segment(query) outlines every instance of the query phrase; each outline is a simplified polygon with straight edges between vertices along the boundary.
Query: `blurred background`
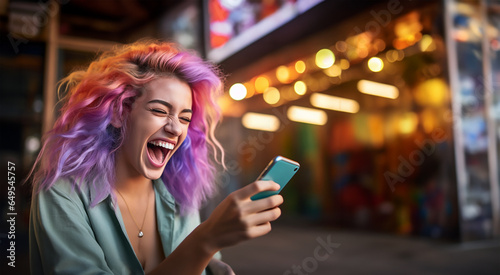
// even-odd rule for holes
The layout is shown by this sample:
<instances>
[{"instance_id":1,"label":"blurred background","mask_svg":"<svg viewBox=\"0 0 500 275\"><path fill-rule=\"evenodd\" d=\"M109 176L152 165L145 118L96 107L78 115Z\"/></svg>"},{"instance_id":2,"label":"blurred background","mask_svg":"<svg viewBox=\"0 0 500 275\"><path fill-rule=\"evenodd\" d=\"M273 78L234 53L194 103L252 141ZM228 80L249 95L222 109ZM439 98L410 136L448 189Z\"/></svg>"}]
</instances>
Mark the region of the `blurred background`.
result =
<instances>
[{"instance_id":1,"label":"blurred background","mask_svg":"<svg viewBox=\"0 0 500 275\"><path fill-rule=\"evenodd\" d=\"M87 66L98 54L116 45L147 37L176 41L220 66L226 76L224 96L219 100L224 116L217 134L226 150L227 171L221 171L218 182L221 191L202 212L206 216L223 197L253 180L274 156L282 155L300 162L302 167L284 190L283 216L273 224L274 230L265 236L222 251L223 258L240 274L500 274L500 194L499 190L500 124L500 0L389 0L357 1L337 0L101 0L0 0L0 121L1 129L0 156L3 174L15 163L16 268L1 265L2 274L28 274L27 235L30 198L29 188L20 184L39 153L42 134L50 129L58 113L57 81L72 71ZM9 232L8 183L1 180L1 232L2 255L6 252Z\"/></svg>"}]
</instances>

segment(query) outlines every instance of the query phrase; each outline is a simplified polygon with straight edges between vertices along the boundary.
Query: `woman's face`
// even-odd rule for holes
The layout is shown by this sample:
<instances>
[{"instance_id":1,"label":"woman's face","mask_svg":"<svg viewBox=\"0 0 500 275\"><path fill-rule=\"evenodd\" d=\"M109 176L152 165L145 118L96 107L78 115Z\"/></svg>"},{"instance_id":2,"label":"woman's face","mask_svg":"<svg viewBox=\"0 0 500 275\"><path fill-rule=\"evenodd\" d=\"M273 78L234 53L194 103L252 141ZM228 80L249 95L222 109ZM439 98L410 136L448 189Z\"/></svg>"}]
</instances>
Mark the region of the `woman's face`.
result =
<instances>
[{"instance_id":1,"label":"woman's face","mask_svg":"<svg viewBox=\"0 0 500 275\"><path fill-rule=\"evenodd\" d=\"M160 77L145 85L143 93L134 102L127 120L127 134L124 138L123 143L118 152L116 160L118 167L128 169L124 171L132 176L141 175L149 179L159 179L168 161L186 138L188 128L192 115L192 93L188 84L174 77Z\"/></svg>"}]
</instances>

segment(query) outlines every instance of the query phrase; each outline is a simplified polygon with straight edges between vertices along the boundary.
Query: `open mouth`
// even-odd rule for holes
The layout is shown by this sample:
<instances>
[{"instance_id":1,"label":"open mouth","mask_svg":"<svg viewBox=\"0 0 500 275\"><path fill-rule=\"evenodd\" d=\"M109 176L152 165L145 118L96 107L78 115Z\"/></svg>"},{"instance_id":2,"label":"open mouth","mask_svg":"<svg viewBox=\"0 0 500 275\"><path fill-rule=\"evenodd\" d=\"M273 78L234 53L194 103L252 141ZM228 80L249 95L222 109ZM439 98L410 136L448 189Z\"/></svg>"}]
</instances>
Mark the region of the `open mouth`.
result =
<instances>
[{"instance_id":1,"label":"open mouth","mask_svg":"<svg viewBox=\"0 0 500 275\"><path fill-rule=\"evenodd\" d=\"M167 142L159 140L156 140L148 142L147 147L148 154L149 158L154 165L158 167L160 167L164 165L166 159L169 152L174 148L174 144L172 143Z\"/></svg>"}]
</instances>

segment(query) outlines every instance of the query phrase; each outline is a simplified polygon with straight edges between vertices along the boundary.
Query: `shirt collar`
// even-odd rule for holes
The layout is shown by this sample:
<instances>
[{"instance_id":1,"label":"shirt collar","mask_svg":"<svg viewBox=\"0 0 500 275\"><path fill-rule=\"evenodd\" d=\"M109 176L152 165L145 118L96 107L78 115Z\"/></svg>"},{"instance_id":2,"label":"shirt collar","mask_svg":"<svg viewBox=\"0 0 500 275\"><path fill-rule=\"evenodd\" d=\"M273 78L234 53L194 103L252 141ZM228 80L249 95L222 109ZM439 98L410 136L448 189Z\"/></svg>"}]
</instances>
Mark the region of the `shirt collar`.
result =
<instances>
[{"instance_id":1,"label":"shirt collar","mask_svg":"<svg viewBox=\"0 0 500 275\"><path fill-rule=\"evenodd\" d=\"M160 197L160 199L167 203L168 206L174 210L176 204L175 199L172 194L168 191L162 179L160 178L156 180L153 180L153 182L155 189Z\"/></svg>"},{"instance_id":2,"label":"shirt collar","mask_svg":"<svg viewBox=\"0 0 500 275\"><path fill-rule=\"evenodd\" d=\"M90 202L94 206L99 204L108 199L109 199L111 204L114 205L115 205L115 203L111 195L111 188L109 191L107 195L107 196L102 197L100 200L96 201L93 200L98 197L98 194L97 189L87 185L84 187L90 189L88 190Z\"/></svg>"}]
</instances>

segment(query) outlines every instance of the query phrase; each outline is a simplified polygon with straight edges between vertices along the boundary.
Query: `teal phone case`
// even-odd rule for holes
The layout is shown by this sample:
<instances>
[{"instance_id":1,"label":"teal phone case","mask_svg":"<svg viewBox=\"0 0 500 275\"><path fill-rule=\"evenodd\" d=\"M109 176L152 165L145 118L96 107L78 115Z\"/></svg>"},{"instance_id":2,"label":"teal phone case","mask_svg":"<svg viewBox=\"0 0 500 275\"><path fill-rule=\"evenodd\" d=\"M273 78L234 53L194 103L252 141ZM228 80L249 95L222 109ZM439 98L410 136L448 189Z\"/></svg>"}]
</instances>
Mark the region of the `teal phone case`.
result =
<instances>
[{"instance_id":1,"label":"teal phone case","mask_svg":"<svg viewBox=\"0 0 500 275\"><path fill-rule=\"evenodd\" d=\"M267 191L261 192L251 197L252 200L256 200L271 196L279 193L285 186L298 170L300 166L299 163L281 156L277 156L271 161L258 178L258 180L272 180L280 185L282 187L277 191Z\"/></svg>"}]
</instances>

